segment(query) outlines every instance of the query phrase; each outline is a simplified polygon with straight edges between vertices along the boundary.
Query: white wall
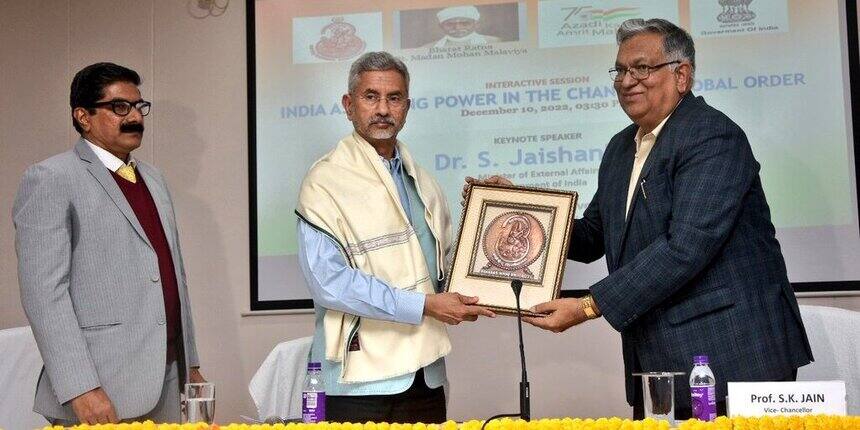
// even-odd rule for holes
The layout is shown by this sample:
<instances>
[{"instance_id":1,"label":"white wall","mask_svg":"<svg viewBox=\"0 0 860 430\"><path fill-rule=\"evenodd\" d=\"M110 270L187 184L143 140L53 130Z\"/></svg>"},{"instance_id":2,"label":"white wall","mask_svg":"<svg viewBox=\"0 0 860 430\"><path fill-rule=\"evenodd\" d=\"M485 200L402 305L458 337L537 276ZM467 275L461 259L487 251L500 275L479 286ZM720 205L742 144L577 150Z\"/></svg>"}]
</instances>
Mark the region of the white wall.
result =
<instances>
[{"instance_id":1,"label":"white wall","mask_svg":"<svg viewBox=\"0 0 860 430\"><path fill-rule=\"evenodd\" d=\"M95 61L112 61L134 68L143 76L142 95L155 104L151 115L147 117L144 144L134 155L157 165L168 178L174 197L193 304L204 374L218 385L218 422L240 421L239 414L254 415L254 409L247 392L247 382L270 349L280 341L311 334L313 322L311 315L240 316L248 307L249 283L245 28L244 1L232 0L223 16L195 19L187 11L197 5L197 0L0 0L0 329L27 324L18 297L11 208L18 181L26 166L70 148L76 136L70 122L67 91L74 72ZM558 336L527 327L525 331L534 416L601 416L630 414L624 400L619 336L603 321L595 321ZM515 319L502 317L451 329L454 351L448 360L452 389L449 416L458 420L517 410L519 373ZM860 297L804 299L803 303L816 303L860 310Z\"/></svg>"}]
</instances>

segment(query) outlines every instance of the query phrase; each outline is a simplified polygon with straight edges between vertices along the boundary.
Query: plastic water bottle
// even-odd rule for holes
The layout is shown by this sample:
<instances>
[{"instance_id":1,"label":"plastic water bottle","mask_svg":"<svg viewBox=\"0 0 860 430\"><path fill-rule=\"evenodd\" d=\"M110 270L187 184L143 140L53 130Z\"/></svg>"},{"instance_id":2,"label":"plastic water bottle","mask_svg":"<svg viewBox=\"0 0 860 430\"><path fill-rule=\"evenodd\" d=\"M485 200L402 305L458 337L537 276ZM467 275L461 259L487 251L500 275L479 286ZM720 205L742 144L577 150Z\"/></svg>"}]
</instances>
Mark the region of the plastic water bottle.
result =
<instances>
[{"instance_id":1,"label":"plastic water bottle","mask_svg":"<svg viewBox=\"0 0 860 430\"><path fill-rule=\"evenodd\" d=\"M326 397L325 388L321 372L321 363L317 362L308 362L307 373L303 383L302 396L302 419L304 423L315 423L325 421L326 409Z\"/></svg>"},{"instance_id":2,"label":"plastic water bottle","mask_svg":"<svg viewBox=\"0 0 860 430\"><path fill-rule=\"evenodd\" d=\"M705 355L699 355L694 357L693 362L694 366L690 374L689 383L691 394L692 417L702 421L712 421L716 419L716 406L715 379L712 371L709 366L709 357Z\"/></svg>"}]
</instances>

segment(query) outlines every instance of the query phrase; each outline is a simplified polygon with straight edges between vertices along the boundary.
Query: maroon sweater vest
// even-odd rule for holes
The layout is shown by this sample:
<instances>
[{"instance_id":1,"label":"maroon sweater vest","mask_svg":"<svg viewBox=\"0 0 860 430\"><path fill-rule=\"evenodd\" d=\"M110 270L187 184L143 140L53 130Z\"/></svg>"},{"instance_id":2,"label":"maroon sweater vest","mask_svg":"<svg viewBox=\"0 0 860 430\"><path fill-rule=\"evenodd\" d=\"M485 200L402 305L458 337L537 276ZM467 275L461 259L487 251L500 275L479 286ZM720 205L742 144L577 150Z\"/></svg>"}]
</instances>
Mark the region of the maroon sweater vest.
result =
<instances>
[{"instance_id":1,"label":"maroon sweater vest","mask_svg":"<svg viewBox=\"0 0 860 430\"><path fill-rule=\"evenodd\" d=\"M133 183L122 178L114 172L111 173L137 218L156 253L158 261L159 273L163 294L166 323L167 345L167 360L171 361L177 358L178 340L181 334L181 314L175 268L168 242L154 201L142 177L136 168L137 182Z\"/></svg>"}]
</instances>

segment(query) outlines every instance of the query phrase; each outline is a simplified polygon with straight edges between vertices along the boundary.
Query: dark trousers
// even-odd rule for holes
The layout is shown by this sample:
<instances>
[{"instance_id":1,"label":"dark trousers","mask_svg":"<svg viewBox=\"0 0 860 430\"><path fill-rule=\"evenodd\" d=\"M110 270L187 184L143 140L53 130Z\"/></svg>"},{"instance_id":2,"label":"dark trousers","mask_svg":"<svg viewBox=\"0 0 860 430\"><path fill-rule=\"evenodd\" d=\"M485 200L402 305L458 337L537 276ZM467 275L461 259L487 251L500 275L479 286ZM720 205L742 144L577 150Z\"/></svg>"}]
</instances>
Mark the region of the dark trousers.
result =
<instances>
[{"instance_id":1,"label":"dark trousers","mask_svg":"<svg viewBox=\"0 0 860 430\"><path fill-rule=\"evenodd\" d=\"M425 384L423 369L416 372L413 384L404 392L391 395L341 396L327 396L326 403L326 420L330 422L340 422L363 423L370 421L377 422L400 423L442 423L446 421L446 405L443 387L431 389Z\"/></svg>"},{"instance_id":2,"label":"dark trousers","mask_svg":"<svg viewBox=\"0 0 860 430\"><path fill-rule=\"evenodd\" d=\"M636 420L644 419L644 401L641 382L637 380L634 386L634 395L633 418ZM686 420L692 418L692 410L691 406L687 406L683 407L675 407L675 418L678 420ZM727 415L725 400L716 402L717 412L718 417ZM795 369L792 374L777 381L795 381L797 376L797 370ZM678 403L676 398L675 403ZM677 376L680 378L684 376Z\"/></svg>"}]
</instances>

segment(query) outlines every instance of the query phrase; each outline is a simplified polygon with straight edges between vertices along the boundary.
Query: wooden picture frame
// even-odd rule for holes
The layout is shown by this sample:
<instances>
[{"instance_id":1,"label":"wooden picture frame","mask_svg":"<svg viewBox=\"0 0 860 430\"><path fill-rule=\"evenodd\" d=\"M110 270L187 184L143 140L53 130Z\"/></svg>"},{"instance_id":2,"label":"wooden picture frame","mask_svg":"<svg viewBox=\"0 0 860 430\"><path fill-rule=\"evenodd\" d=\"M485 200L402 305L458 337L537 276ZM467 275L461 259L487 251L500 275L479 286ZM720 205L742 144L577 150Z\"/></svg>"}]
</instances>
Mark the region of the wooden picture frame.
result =
<instances>
[{"instance_id":1,"label":"wooden picture frame","mask_svg":"<svg viewBox=\"0 0 860 430\"><path fill-rule=\"evenodd\" d=\"M520 280L523 285L520 295L520 306L524 315L537 315L526 310L537 304L555 299L559 295L578 196L576 192L525 187L490 185L472 185L469 190L462 215L454 257L447 278L446 291L480 297L478 304L504 314L516 314L516 299L511 287L512 280Z\"/></svg>"}]
</instances>

